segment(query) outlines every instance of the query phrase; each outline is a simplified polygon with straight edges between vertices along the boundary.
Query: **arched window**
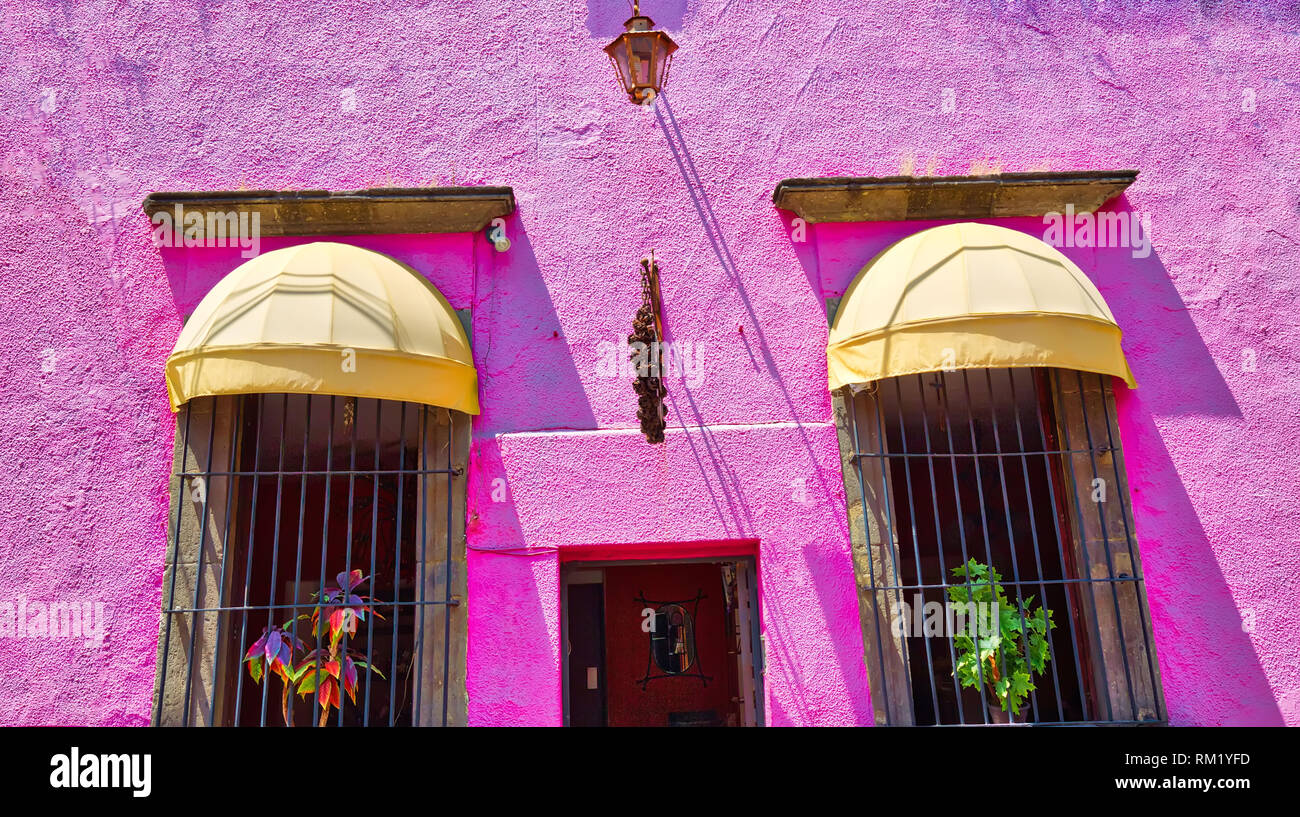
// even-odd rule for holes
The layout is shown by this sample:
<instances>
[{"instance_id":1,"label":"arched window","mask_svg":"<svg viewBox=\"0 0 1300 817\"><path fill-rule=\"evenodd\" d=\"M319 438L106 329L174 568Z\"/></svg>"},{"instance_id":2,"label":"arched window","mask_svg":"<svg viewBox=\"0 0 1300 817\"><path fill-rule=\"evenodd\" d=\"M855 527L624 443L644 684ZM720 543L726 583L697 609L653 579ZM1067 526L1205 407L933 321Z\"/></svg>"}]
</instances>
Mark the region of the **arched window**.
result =
<instances>
[{"instance_id":1,"label":"arched window","mask_svg":"<svg viewBox=\"0 0 1300 817\"><path fill-rule=\"evenodd\" d=\"M1166 719L1110 381L1113 376L1134 382L1119 348L1119 330L1100 295L1082 272L1059 252L1024 234L988 225L954 224L918 233L888 248L869 263L848 290L834 321L828 353L859 586L864 645L878 724L1158 722Z\"/></svg>"},{"instance_id":2,"label":"arched window","mask_svg":"<svg viewBox=\"0 0 1300 817\"><path fill-rule=\"evenodd\" d=\"M168 386L177 415L170 547L166 563L154 714L159 725L441 725L465 723L464 476L469 444L469 414L477 413L476 380L465 332L445 299L417 273L385 256L342 244L315 243L269 253L240 266L213 288L187 323L167 366Z\"/></svg>"}]
</instances>

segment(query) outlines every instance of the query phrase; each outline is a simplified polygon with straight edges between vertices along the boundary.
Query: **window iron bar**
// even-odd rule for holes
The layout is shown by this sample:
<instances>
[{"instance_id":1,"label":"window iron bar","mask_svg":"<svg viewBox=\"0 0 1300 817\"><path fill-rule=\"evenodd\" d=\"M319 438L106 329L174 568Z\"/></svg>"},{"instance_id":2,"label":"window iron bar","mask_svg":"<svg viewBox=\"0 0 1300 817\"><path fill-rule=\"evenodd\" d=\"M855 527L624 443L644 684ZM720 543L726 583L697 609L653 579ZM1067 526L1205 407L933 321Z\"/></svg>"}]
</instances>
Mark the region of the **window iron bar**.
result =
<instances>
[{"instance_id":1,"label":"window iron bar","mask_svg":"<svg viewBox=\"0 0 1300 817\"><path fill-rule=\"evenodd\" d=\"M299 487L299 498L297 544L293 597L291 609L291 620L295 622L299 621L300 597L305 539L306 499L307 493L305 478ZM303 435L302 471L306 471L309 461L310 446L311 412L313 401L308 396L305 400L306 407ZM333 414L331 413L330 422L332 427ZM289 398L285 397L286 405Z\"/></svg>"},{"instance_id":2,"label":"window iron bar","mask_svg":"<svg viewBox=\"0 0 1300 817\"><path fill-rule=\"evenodd\" d=\"M271 557L271 572L269 586L273 594L277 584L277 577L279 565L279 550L283 504L282 500L284 477L284 468L287 445L288 396L281 399L281 418L279 429L278 461L276 479L276 496L274 510L274 522ZM269 695L271 685L269 667L264 667L266 671L261 686L260 727L267 726ZM274 625L270 611L267 611L266 626L268 630ZM333 400L331 396L331 418L333 415ZM328 514L328 498L324 506ZM310 427L305 427L308 434ZM325 586L322 580L320 587ZM321 553L324 555L324 545Z\"/></svg>"},{"instance_id":3,"label":"window iron bar","mask_svg":"<svg viewBox=\"0 0 1300 817\"><path fill-rule=\"evenodd\" d=\"M203 560L207 540L208 526L206 522L211 494L205 487L203 494L203 513L201 518L205 523L201 525L197 551L197 566L195 570L195 579L194 602L196 607L203 582ZM183 715L183 725L189 724L192 687L191 683L196 639L199 628L197 621L192 621L190 629L190 646L187 663ZM210 401L209 426L206 452L207 468L211 468L216 419L215 400Z\"/></svg>"},{"instance_id":4,"label":"window iron bar","mask_svg":"<svg viewBox=\"0 0 1300 817\"><path fill-rule=\"evenodd\" d=\"M1021 629L1021 648L1026 656L1030 654L1028 630L1025 619L1023 600L1019 591L1021 581L1014 529L1011 517L1011 509L1003 461L999 456L996 460L1001 497L1005 516L1005 522L1013 573L1013 586L1017 589L1016 598L1017 612ZM985 370L989 396L995 449L998 454L1002 453L1001 438L997 414L997 407L993 400L991 373ZM1033 721L1039 721L1039 708L1037 696L1037 684L1030 688L1030 699ZM970 410L970 385L967 371L963 369L963 377L966 387L968 402L968 413ZM974 435L974 423L972 418L972 440ZM1032 508L1032 502L1026 502L1027 507ZM974 460L978 469L979 459Z\"/></svg>"},{"instance_id":5,"label":"window iron bar","mask_svg":"<svg viewBox=\"0 0 1300 817\"><path fill-rule=\"evenodd\" d=\"M377 571L378 527L379 509L379 479L373 479L372 484L373 491L371 501L371 528L370 535L371 549L369 571L366 575L371 576L372 587ZM381 461L382 421L384 402L380 401L376 405L375 415L373 469L380 470ZM365 690L362 709L363 717L362 726L370 726L370 707L372 683L368 671L364 678L358 679L364 684ZM373 614L367 617L366 663L368 667L373 665L374 625L376 616Z\"/></svg>"},{"instance_id":6,"label":"window iron bar","mask_svg":"<svg viewBox=\"0 0 1300 817\"><path fill-rule=\"evenodd\" d=\"M1063 573L1069 563L1065 551L1065 543L1071 532L1068 518L1062 519L1057 505L1058 497L1055 469L1049 456L1044 455L1043 464L1048 482L1053 511L1052 516L1060 566ZM1069 620L1070 634L1076 662L1079 696L1084 719L1089 720L1089 703L1084 672L1085 657L1088 653L1075 631L1076 618L1070 592L1065 592L1065 598ZM1035 412L1039 434L1045 447L1049 439L1056 443L1055 436L1049 436L1047 428L1048 414L1051 400L1044 394L1038 402L1039 410ZM1087 615L1087 606L1080 595L1078 616L1092 619L1094 637L1099 640L1100 636L1096 626L1095 617ZM1108 689L1107 672L1104 662L1100 662L1099 671L1103 680L1102 689ZM1107 720L1114 719L1108 696L1106 694ZM1034 397L1039 397L1037 383L1051 378L1048 374L1035 381ZM1060 491L1065 491L1066 482L1062 479Z\"/></svg>"},{"instance_id":7,"label":"window iron bar","mask_svg":"<svg viewBox=\"0 0 1300 817\"><path fill-rule=\"evenodd\" d=\"M254 472L251 490L251 507L249 518L256 519L261 475L257 472L261 462L261 445L263 422L256 422L254 457ZM244 605L248 606L252 585L252 572L254 564L254 552L253 545L254 529L250 523L245 558L246 564L244 582ZM242 663L245 653L249 616L241 616L241 632L239 646L235 656ZM243 700L243 684L237 682L234 722L239 724ZM257 418L263 417L265 409L265 394L257 394ZM241 424L244 418L240 416Z\"/></svg>"},{"instance_id":8,"label":"window iron bar","mask_svg":"<svg viewBox=\"0 0 1300 817\"><path fill-rule=\"evenodd\" d=\"M909 460L904 459L905 482L907 487L908 512L911 531L914 557L917 565L917 577L921 578L920 566L921 562L919 539L917 534L914 498ZM929 639L925 639L924 643L928 673L931 700L934 711L939 712L938 693L935 678L933 655ZM903 424L901 386L898 379L894 379L900 425L900 429ZM907 453L906 435L900 435L903 452ZM952 634L948 635L949 646L952 647Z\"/></svg>"},{"instance_id":9,"label":"window iron bar","mask_svg":"<svg viewBox=\"0 0 1300 817\"><path fill-rule=\"evenodd\" d=\"M292 602L270 605L164 608L163 613L224 612L237 612L286 610L314 608L316 604L300 601L296 605ZM459 606L460 602L456 598L449 601L438 599L426 600L428 601L384 602L371 605L384 609L391 607L402 607L435 606L447 604L451 606ZM1126 580L1116 579L1116 581L1132 581Z\"/></svg>"},{"instance_id":10,"label":"window iron bar","mask_svg":"<svg viewBox=\"0 0 1300 817\"><path fill-rule=\"evenodd\" d=\"M453 500L454 481L450 475L447 479L446 514L445 524L448 535L446 539L446 550L443 561L444 567L444 601L447 606L443 615L444 627L443 676L442 726L447 727L450 701L450 661L452 632L451 628L452 576L453 553L452 548L453 512L455 504ZM445 437L447 449L447 463L449 471L454 469L455 436L450 433L451 417L448 413L448 433Z\"/></svg>"},{"instance_id":11,"label":"window iron bar","mask_svg":"<svg viewBox=\"0 0 1300 817\"><path fill-rule=\"evenodd\" d=\"M383 399L347 398L342 416L347 436L337 435L339 400L329 395L328 422L313 423L313 409L325 395L261 395L197 398L184 407L177 435L181 448L175 486L176 513L173 528L154 719L184 725L244 724L244 698L252 689L244 660L252 626L277 627L277 615L288 611L290 623L305 619L304 611L318 609L319 599L303 599L308 530L310 480L323 479L318 588L326 587L330 563L365 572L369 580L354 591L368 595L367 606L393 619L387 645L379 638L375 615L368 615L362 633L341 632L337 655L343 659L359 637L365 637L364 662L372 668L378 653L389 653L387 710L373 693L380 678L369 670L358 672L359 694L351 705L338 677L341 705L330 725L370 724L377 714L390 725L428 723L432 713L421 714L426 681L441 687L443 726L451 723L452 610L462 607L453 582L453 519L465 464L457 465L453 413L433 433L431 409L418 403L413 416L403 401L394 413ZM445 548L429 551L429 518L440 475L446 478ZM264 726L270 725L271 672L265 669L260 687L260 705L247 716ZM373 411L373 449L361 451L363 412ZM315 629L316 658L309 670L322 675L324 627ZM403 566L404 546L415 535L420 536L419 561ZM289 453L290 438L301 421L301 449ZM445 587L436 599L425 590L436 575ZM207 479L226 478L224 503ZM402 599L402 587L419 584L416 598ZM208 413L208 429L195 428L194 416ZM408 514L406 493L413 489L418 507ZM311 466L324 441L324 468ZM172 630L179 629L184 646L176 650ZM396 413L400 419L396 430L383 427ZM379 568L392 556L392 576ZM344 493L334 480L347 478L346 506ZM380 596L375 591L387 580L393 584ZM426 651L442 648L441 661ZM282 572L293 585L279 586ZM206 433L206 452L196 449ZM181 556L197 545L194 558ZM319 712L312 695L310 711Z\"/></svg>"},{"instance_id":12,"label":"window iron bar","mask_svg":"<svg viewBox=\"0 0 1300 817\"><path fill-rule=\"evenodd\" d=\"M928 468L930 492L935 535L936 553L939 562L941 578L949 575L943 551L942 527L940 521L934 459L927 459L926 464ZM932 450L932 446L929 425L929 411L926 399L926 388L921 379L917 377L916 381L921 407L921 424L923 435L924 446L927 451ZM955 634L949 633L950 666L955 668L957 664L955 641ZM955 695L959 722L965 723L966 719L964 708L963 696L959 693ZM931 679L932 690L936 684L935 680ZM918 568L918 580L922 576ZM939 716L936 708L936 721Z\"/></svg>"},{"instance_id":13,"label":"window iron bar","mask_svg":"<svg viewBox=\"0 0 1300 817\"><path fill-rule=\"evenodd\" d=\"M954 457L987 458L1002 459L1046 455L1050 456L1061 455L1078 455L1109 452L1115 449L1108 447L1101 447L1093 449L1086 449L994 452L935 452L915 453L893 452L864 452L854 453L855 457L896 458L914 458L945 459Z\"/></svg>"},{"instance_id":14,"label":"window iron bar","mask_svg":"<svg viewBox=\"0 0 1300 817\"><path fill-rule=\"evenodd\" d=\"M224 634L227 616L218 616L216 634L212 656L211 670L212 688L208 703L209 725L214 723L218 685L216 681L220 661L224 647ZM222 548L230 541L230 522L233 510L233 486L229 484L225 485L226 505L223 521ZM233 469L236 465L236 458L241 440L242 423L238 422L239 417L231 417L231 438L229 468ZM226 607L227 577L227 567L230 560L223 555L219 581L219 606Z\"/></svg>"},{"instance_id":15,"label":"window iron bar","mask_svg":"<svg viewBox=\"0 0 1300 817\"><path fill-rule=\"evenodd\" d=\"M863 590L869 590L875 634L867 640L879 653L867 666L878 677L885 723L893 723L895 712L917 724L917 705L925 697L936 725L950 725L954 704L959 725L969 723L960 686L954 682L940 700L936 654L925 636L923 653L911 654L912 635L888 643L912 689L893 690L885 662L881 604L898 603L904 590L922 599L931 591L947 602L950 589L964 585L971 599L972 579L950 577L945 552L958 548L965 565L981 539L988 566L1011 572L998 583L1012 598L1020 624L1019 649L1030 654L1024 592L1036 588L1041 609L1066 612L1044 635L1050 667L1036 677L1018 713L1034 725L1161 723L1166 716L1159 696L1144 604L1144 584L1128 519L1128 501L1119 472L1120 451L1111 424L1108 386L1099 375L1101 406L1090 402L1080 374L1075 416L1082 411L1082 432L1073 446L1067 421L1052 421L1062 444L1048 430L1048 418L1069 410L1058 374L1049 370L1027 375L1042 382L1033 404L1022 403L1016 387L1017 373L1005 369L1007 390L1001 391L986 369L981 395L967 372L928 385L921 376L911 376L920 399L920 412L906 408L901 378L894 378L892 417L886 421L885 405L892 396L881 386L855 394L845 391L845 412L853 473L859 483L858 502L876 496L880 541L874 541L869 527ZM1079 482L1088 472L1097 480L1108 452L1117 487L1111 501L1119 502L1123 532L1110 529L1105 509L1098 505L1098 531L1085 527ZM1140 717L1124 628L1141 625L1145 657L1156 708L1156 720ZM1109 594L1122 649L1111 667L1106 662L1113 652L1102 639L1096 607ZM973 722L992 723L984 660L975 662L981 713ZM1113 711L1109 675L1123 668L1130 711ZM946 437L948 451L935 451L930 430L927 385L933 386L941 439ZM921 552L923 504L930 504L935 552L929 557ZM1056 539L1056 566L1044 560L1043 501ZM859 422L873 414L879 451L863 451ZM1127 583L1137 592L1136 625L1120 606L1119 588ZM946 465L952 475L952 490L942 502L956 507L941 511L939 470ZM955 452L953 420L965 426L971 451ZM1128 549L1132 575L1116 574L1115 547ZM964 403L964 418L955 418L948 396L957 378L961 380L958 408ZM1108 573L1094 576L1087 567L1098 546ZM937 559L942 578L937 584L923 578L932 557ZM1035 415L1040 444L1031 438L1021 415ZM882 463L869 482L862 462L871 458ZM1009 395L1015 436L1000 413ZM1064 552L1067 540L1081 552L1081 565ZM948 661L957 666L952 634L947 632ZM907 694L905 712L890 700L890 694ZM929 503L919 502L917 492L929 479ZM1013 485L1016 465L1008 459L1018 459L1022 489ZM879 582L881 567L892 574L893 583ZM1097 684L1090 687L1084 671L1097 674ZM921 474L913 473L912 461L925 462ZM900 580L903 574L915 575L915 584ZM917 671L928 671L928 688ZM876 565L876 557L889 559L889 565ZM912 447L922 437L922 451ZM1081 529L1066 526L1076 519ZM1073 691L1064 682L1072 675ZM1086 464L1073 458L1086 454Z\"/></svg>"},{"instance_id":16,"label":"window iron bar","mask_svg":"<svg viewBox=\"0 0 1300 817\"><path fill-rule=\"evenodd\" d=\"M358 431L360 424L359 412L355 398L348 398L344 410L344 420L347 424L348 405L352 406L351 431L350 440L347 508L345 569L350 571L352 564L352 552L354 525L355 497L355 476L357 453ZM343 685L346 681L341 671L338 679L339 693L339 703L336 722L339 727L344 726ZM350 633L348 628L343 628L341 633L340 654L346 662ZM345 595L350 591L345 587L340 587L341 592ZM322 725L318 720L317 725Z\"/></svg>"},{"instance_id":17,"label":"window iron bar","mask_svg":"<svg viewBox=\"0 0 1300 817\"><path fill-rule=\"evenodd\" d=\"M1021 468L1034 552L1035 571L1039 577L1040 598L1047 598L1042 555L1034 505L1031 498L1032 488L1029 472L1029 461L1027 457L1021 459ZM1052 674L1054 695L1058 713L1064 710L1055 640L1052 633L1053 627L1047 629L1047 638ZM1075 665L1081 706L1086 710L1086 700L1083 694L1082 663L1078 654L1078 645L1070 638L1074 652ZM1020 412L1016 410L1012 412L1015 421L1016 441L1021 451L1026 447ZM1013 408L1019 405L1013 371L1006 369L1008 390ZM1067 616L1073 622L1073 614L1069 604L1070 593L1066 592ZM991 371L985 370L989 377L989 392L993 393ZM1052 514L1054 530L1056 526L1056 514ZM1044 456L1044 462L1050 466L1050 460ZM1057 532L1057 542L1061 540Z\"/></svg>"},{"instance_id":18,"label":"window iron bar","mask_svg":"<svg viewBox=\"0 0 1300 817\"><path fill-rule=\"evenodd\" d=\"M395 633L400 631L400 579L401 565L403 501L405 494L404 487L406 448L404 444L399 447L399 472L397 476L397 505L394 544L396 555L394 561L393 592L394 592L393 629ZM396 676L398 664L398 640L393 637L391 647L390 672L394 677L389 681L388 727L395 726L395 699L397 689ZM399 427L405 436L407 409L407 403L402 402Z\"/></svg>"},{"instance_id":19,"label":"window iron bar","mask_svg":"<svg viewBox=\"0 0 1300 817\"><path fill-rule=\"evenodd\" d=\"M428 492L422 485L418 498L420 511L419 562L421 566L427 565L427 545L426 526L428 514ZM421 405L418 411L418 430L420 463L428 463L428 414L427 407ZM414 712L422 712L423 678L425 660L419 660L416 676ZM420 621L416 623L418 647L415 654L422 656L425 637L424 622ZM419 584L419 600L423 603L426 599L427 580L423 577Z\"/></svg>"},{"instance_id":20,"label":"window iron bar","mask_svg":"<svg viewBox=\"0 0 1300 817\"><path fill-rule=\"evenodd\" d=\"M400 471L395 469L353 469L331 470L273 470L256 472L252 471L228 471L174 472L173 476L188 478L222 476L338 476L395 475L399 474L414 475L449 474L457 476L463 475L463 469L453 468L449 469L409 469Z\"/></svg>"},{"instance_id":21,"label":"window iron bar","mask_svg":"<svg viewBox=\"0 0 1300 817\"><path fill-rule=\"evenodd\" d=\"M1072 504L1076 523L1086 529L1086 522L1079 493L1079 486L1072 466L1065 469L1064 483L1069 486L1067 493ZM1103 647L1101 657L1094 659L1101 671L1104 682L1097 693L1106 701L1108 719L1116 718L1115 705L1110 696L1110 675L1114 669L1106 664ZM1051 399L1061 412L1065 413L1068 409L1064 401L1064 394L1059 387L1059 378L1051 378L1048 387L1051 391ZM1078 531L1078 542L1083 558L1083 569L1087 569L1093 564L1092 553L1088 545L1087 537L1083 531ZM1094 645L1100 647L1103 643L1103 635L1100 629L1100 616L1095 614L1088 616L1093 631ZM1071 447L1067 416L1067 421L1058 423L1062 439L1062 444L1067 448ZM1092 600L1092 608L1095 612L1099 603L1094 593ZM1086 411L1083 405L1084 396L1080 395L1080 407Z\"/></svg>"},{"instance_id":22,"label":"window iron bar","mask_svg":"<svg viewBox=\"0 0 1300 817\"><path fill-rule=\"evenodd\" d=\"M957 460L954 455L952 462L953 493L956 501L959 537L963 567L969 565L971 560L968 552L964 522L965 516L962 508L961 493L958 480ZM941 408L941 428L945 429L949 452L955 451L948 401L948 391L946 387L938 389L939 395L936 400ZM980 711L982 723L987 724L991 722L989 705L986 692L986 683L982 658L975 661L977 673L977 686L981 704ZM973 587L968 570L963 581L968 599L973 598ZM961 692L958 688L955 693L960 697ZM936 712L936 720L940 716Z\"/></svg>"},{"instance_id":23,"label":"window iron bar","mask_svg":"<svg viewBox=\"0 0 1300 817\"><path fill-rule=\"evenodd\" d=\"M987 516L987 505L984 492L984 482L980 469L980 458L974 458L975 482L977 490L980 527L985 550L986 564L992 566L994 562L990 537L990 528ZM967 370L963 369L961 375L964 388L968 429L972 450L977 449L974 412ZM1001 677L1006 680L1009 676L1005 650L999 650ZM1020 624L1024 626L1022 615ZM977 662L980 666L982 671L982 662ZM1014 555L1014 547L1010 551ZM968 573L967 578L968 583L970 578ZM1036 702L1034 708L1036 713Z\"/></svg>"},{"instance_id":24,"label":"window iron bar","mask_svg":"<svg viewBox=\"0 0 1300 817\"><path fill-rule=\"evenodd\" d=\"M887 530L887 541L890 554L889 563L892 569L895 585L901 582L898 570L898 554L895 547L897 540L894 534L893 507L890 498L890 486L887 479L883 483ZM885 445L885 435L882 418L882 413L879 401L874 401L878 439ZM905 677L911 678L910 657L909 651L905 649L902 653L903 672ZM915 722L916 718L915 709L915 701L910 695L908 701L911 721ZM896 594L896 601L901 600L901 592Z\"/></svg>"},{"instance_id":25,"label":"window iron bar","mask_svg":"<svg viewBox=\"0 0 1300 817\"><path fill-rule=\"evenodd\" d=\"M1008 580L1004 577L998 582L1001 587L1032 587L1040 585L1052 586L1119 584L1136 584L1142 580L1137 577L1114 577L1087 579L1028 579L1020 581ZM955 586L948 582L947 584L914 584L892 585L873 585L869 590L934 590L945 589Z\"/></svg>"}]
</instances>

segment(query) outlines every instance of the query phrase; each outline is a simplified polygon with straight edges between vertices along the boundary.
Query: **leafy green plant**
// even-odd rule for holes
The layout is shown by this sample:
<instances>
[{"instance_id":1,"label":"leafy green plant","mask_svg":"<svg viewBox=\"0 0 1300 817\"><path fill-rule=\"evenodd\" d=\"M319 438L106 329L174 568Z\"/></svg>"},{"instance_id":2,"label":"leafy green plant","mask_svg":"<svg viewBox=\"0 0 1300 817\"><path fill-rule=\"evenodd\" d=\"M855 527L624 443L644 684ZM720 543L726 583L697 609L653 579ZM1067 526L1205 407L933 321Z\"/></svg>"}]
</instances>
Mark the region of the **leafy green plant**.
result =
<instances>
[{"instance_id":1,"label":"leafy green plant","mask_svg":"<svg viewBox=\"0 0 1300 817\"><path fill-rule=\"evenodd\" d=\"M325 587L323 592L311 595L319 601L312 613L287 622L283 625L264 628L262 635L249 649L244 660L255 683L260 684L267 670L281 678L282 686L282 712L286 725L292 725L292 710L289 704L290 693L296 692L304 698L315 692L320 709L319 725L327 724L331 708L342 708L340 687L355 706L359 669L365 669L384 678L383 673L363 660L363 655L351 649L343 650L341 642L344 633L355 637L359 621L364 623L367 613L383 619L373 608L373 599L355 592L366 580L359 569L337 574L335 585ZM310 620L314 637L325 640L325 646L309 651L306 644L295 635L297 621ZM295 662L295 652L303 656Z\"/></svg>"},{"instance_id":2,"label":"leafy green plant","mask_svg":"<svg viewBox=\"0 0 1300 817\"><path fill-rule=\"evenodd\" d=\"M948 587L949 601L961 604L976 603L976 625L953 638L957 656L954 674L962 687L978 688L982 679L996 698L1002 710L1013 716L1019 713L1029 692L1035 689L1033 674L1042 674L1050 660L1047 632L1056 626L1052 620L1052 611L1041 606L1031 610L1033 595L1013 606L1000 584L1002 577L994 568L971 559L967 564L952 569L953 576L970 582Z\"/></svg>"}]
</instances>

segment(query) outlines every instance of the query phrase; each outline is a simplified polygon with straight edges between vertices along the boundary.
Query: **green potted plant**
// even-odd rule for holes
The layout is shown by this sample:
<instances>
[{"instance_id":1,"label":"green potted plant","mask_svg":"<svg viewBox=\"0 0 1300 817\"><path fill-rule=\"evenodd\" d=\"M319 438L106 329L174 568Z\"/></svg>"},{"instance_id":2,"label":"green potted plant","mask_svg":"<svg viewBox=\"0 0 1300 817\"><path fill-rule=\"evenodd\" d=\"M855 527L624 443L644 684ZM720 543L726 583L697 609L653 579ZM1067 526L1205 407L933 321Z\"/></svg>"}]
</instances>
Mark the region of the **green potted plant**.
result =
<instances>
[{"instance_id":1,"label":"green potted plant","mask_svg":"<svg viewBox=\"0 0 1300 817\"><path fill-rule=\"evenodd\" d=\"M971 559L964 565L953 568L952 573L964 582L948 587L949 601L963 605L973 602L976 606L975 626L955 635L956 662L954 675L961 686L979 688L982 679L992 697L988 700L991 719L996 723L1015 723L1030 692L1035 689L1032 676L1043 673L1051 657L1046 633L1055 626L1051 610L1040 606L1031 610L1033 595L1013 606L1000 584L1002 576L990 566Z\"/></svg>"}]
</instances>

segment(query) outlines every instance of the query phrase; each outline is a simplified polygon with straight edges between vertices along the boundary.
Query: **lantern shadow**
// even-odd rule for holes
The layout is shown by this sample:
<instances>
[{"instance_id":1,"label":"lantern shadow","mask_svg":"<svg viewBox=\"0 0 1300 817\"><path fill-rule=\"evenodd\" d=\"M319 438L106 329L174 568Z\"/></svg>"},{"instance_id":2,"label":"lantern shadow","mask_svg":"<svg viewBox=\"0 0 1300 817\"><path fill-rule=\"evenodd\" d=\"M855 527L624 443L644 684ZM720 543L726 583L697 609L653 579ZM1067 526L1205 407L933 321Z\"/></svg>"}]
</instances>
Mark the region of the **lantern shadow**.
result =
<instances>
[{"instance_id":1,"label":"lantern shadow","mask_svg":"<svg viewBox=\"0 0 1300 817\"><path fill-rule=\"evenodd\" d=\"M737 295L753 329L757 355L747 342L746 349L756 366L761 366L777 388L811 462L817 463L816 451L799 416L799 412L784 382L771 352L764 328L764 323L754 306L740 276L736 259L729 246L707 194L705 186L690 154L666 93L661 93L654 107L655 114L667 138L670 152L681 173L693 206L709 241L710 248L734 291ZM687 387L683 384L677 388L684 392L696 426L707 426ZM828 497L836 495L819 470L815 469L822 493ZM829 410L829 395L826 402Z\"/></svg>"},{"instance_id":2,"label":"lantern shadow","mask_svg":"<svg viewBox=\"0 0 1300 817\"><path fill-rule=\"evenodd\" d=\"M666 93L660 94L653 108L713 254L742 307L754 331L746 336L746 349L756 367L773 383L787 410L789 419L816 483L808 486L811 501L829 508L844 508L839 485L829 483L817 449L774 359L762 319L747 292L737 264L689 150ZM719 486L712 498L720 513L725 505L742 535L749 532L754 524L742 498L737 477L726 461L687 385L682 382L669 397L682 427L688 424L680 412L686 408L692 427L691 436L700 430L700 446L692 445L692 452L702 473L712 470ZM832 648L843 684L850 689L860 688L866 694L861 637L857 627L831 627ZM802 686L792 682L786 693L797 696L785 701L772 723L783 723L789 711L799 711L799 722L811 722L815 705L801 699ZM843 614L831 591L821 583L813 584L821 612L827 621L836 621ZM808 572L813 576L825 568L824 556L809 548L802 549ZM822 407L804 405L805 412L830 417L830 399L827 393ZM838 538L846 547L849 540L846 517L840 516L837 520ZM766 605L776 604L776 597L768 594Z\"/></svg>"}]
</instances>

